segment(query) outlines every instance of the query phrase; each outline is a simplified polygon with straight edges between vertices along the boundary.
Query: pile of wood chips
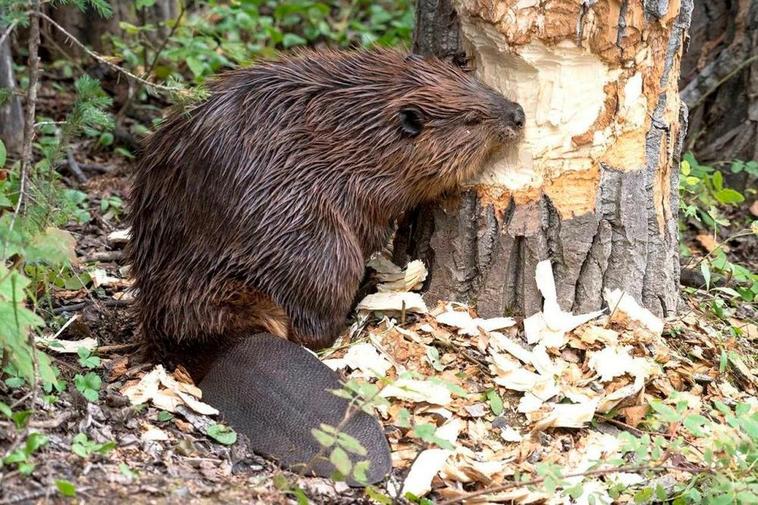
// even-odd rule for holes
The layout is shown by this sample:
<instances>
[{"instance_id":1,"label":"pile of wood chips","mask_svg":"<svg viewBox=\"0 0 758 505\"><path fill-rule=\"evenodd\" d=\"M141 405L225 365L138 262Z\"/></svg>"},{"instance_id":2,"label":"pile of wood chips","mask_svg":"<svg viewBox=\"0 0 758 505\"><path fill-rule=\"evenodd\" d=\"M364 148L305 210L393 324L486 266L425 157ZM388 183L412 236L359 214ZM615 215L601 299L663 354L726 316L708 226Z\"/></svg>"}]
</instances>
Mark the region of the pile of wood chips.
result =
<instances>
[{"instance_id":1,"label":"pile of wood chips","mask_svg":"<svg viewBox=\"0 0 758 505\"><path fill-rule=\"evenodd\" d=\"M344 371L349 378L386 384L379 394L390 402L376 410L389 433L396 473L403 477L390 492L423 496L433 491L442 500L462 499L473 490L484 490L501 484L518 474L536 476L536 463L556 463L567 473L580 473L597 468L597 463L621 458L619 434L622 429L640 437L639 425L649 408L646 397L666 398L676 390L687 398L695 412L712 400L749 401L756 405L756 376L743 364L744 385L740 392L718 370L717 339L707 338L715 331L699 318L687 315L672 323L680 329L677 337L688 355L675 351L662 336L665 323L637 304L631 296L619 290L604 292L609 311L575 315L562 311L558 302L550 262L539 262L535 275L544 300L543 311L521 321L508 318L480 319L472 309L457 303L440 303L429 311L416 293L386 288L360 302L359 310L380 317L379 323L368 327L351 344L323 360L332 368ZM589 494L607 504L613 501L606 491L613 481L629 485L645 482L643 475L624 472L593 477L581 475L567 481L583 484L584 496L572 501L566 496L519 488L467 498L464 503L515 501L519 502L588 503ZM374 259L371 266L394 287L417 287L426 275L414 261L404 273L385 259ZM436 426L437 445L427 443L412 426ZM690 475L665 475L669 485Z\"/></svg>"}]
</instances>

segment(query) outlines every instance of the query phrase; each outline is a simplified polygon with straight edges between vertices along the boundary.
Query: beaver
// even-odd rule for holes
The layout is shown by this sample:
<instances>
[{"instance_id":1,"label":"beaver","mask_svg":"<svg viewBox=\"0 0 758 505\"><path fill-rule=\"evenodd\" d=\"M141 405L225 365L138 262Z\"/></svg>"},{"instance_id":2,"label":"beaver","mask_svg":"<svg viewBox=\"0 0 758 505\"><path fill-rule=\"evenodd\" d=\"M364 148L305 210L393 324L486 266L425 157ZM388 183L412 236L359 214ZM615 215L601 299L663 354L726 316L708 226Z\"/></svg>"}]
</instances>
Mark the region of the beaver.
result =
<instances>
[{"instance_id":1,"label":"beaver","mask_svg":"<svg viewBox=\"0 0 758 505\"><path fill-rule=\"evenodd\" d=\"M387 243L394 221L409 209L453 191L480 171L488 157L503 143L515 140L525 121L523 109L460 68L434 58L379 48L370 50L304 50L223 74L209 82L209 96L189 111L172 113L144 143L130 195L131 240L126 250L135 283L135 314L147 357L172 366L183 365L232 425L253 439L253 449L289 465L306 462L320 450L310 431L328 418L333 426L342 420L348 402L325 391L339 386L335 375L300 346L317 349L331 345L345 325L369 255ZM381 480L390 468L386 438L374 419L360 412L345 429L368 446L369 481ZM316 474L328 475L334 468L326 461L309 469Z\"/></svg>"}]
</instances>

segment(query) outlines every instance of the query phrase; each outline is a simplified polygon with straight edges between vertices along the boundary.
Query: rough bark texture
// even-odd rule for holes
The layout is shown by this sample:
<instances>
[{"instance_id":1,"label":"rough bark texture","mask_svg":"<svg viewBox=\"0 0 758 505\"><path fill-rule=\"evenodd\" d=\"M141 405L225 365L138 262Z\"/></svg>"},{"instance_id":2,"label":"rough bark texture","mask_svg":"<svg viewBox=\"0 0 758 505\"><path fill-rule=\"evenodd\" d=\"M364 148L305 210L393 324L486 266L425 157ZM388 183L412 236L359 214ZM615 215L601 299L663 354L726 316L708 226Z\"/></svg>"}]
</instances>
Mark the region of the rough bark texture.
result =
<instances>
[{"instance_id":1,"label":"rough bark texture","mask_svg":"<svg viewBox=\"0 0 758 505\"><path fill-rule=\"evenodd\" d=\"M758 0L696 0L693 12L691 38L688 53L682 61L682 97L690 109L690 131L687 138L686 147L695 151L696 157L705 162L736 159L758 159Z\"/></svg>"},{"instance_id":2,"label":"rough bark texture","mask_svg":"<svg viewBox=\"0 0 758 505\"><path fill-rule=\"evenodd\" d=\"M517 149L502 152L485 174L462 194L439 205L418 209L400 225L395 244L396 261L418 256L430 265L429 299L459 299L476 305L482 315L530 314L542 308L534 277L536 263L551 258L562 308L583 312L601 307L603 288L622 288L660 316L677 310L679 270L676 220L679 153L687 115L678 95L679 63L690 18L692 0L666 0L638 2L552 0L548 2L458 0L452 5L445 0L420 0L418 6L415 50L447 57L465 49L479 77L524 106L528 117L525 139Z\"/></svg>"},{"instance_id":3,"label":"rough bark texture","mask_svg":"<svg viewBox=\"0 0 758 505\"><path fill-rule=\"evenodd\" d=\"M4 103L0 105L0 137L9 151L18 154L20 153L23 136L23 112L19 98L15 93L10 95L9 99ZM0 45L0 88L12 90L16 90L16 81L12 65L13 64L11 48L11 36L8 36ZM7 27L0 23L0 38L5 32Z\"/></svg>"}]
</instances>

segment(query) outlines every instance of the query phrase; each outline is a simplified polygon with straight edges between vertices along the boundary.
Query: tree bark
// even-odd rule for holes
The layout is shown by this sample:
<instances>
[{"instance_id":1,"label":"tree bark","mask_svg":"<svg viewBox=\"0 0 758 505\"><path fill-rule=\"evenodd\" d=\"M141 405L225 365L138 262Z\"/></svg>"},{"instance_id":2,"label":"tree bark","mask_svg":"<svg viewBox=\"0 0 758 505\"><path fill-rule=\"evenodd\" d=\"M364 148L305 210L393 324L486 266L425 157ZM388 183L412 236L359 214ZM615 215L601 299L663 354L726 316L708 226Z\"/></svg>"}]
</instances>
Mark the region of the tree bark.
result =
<instances>
[{"instance_id":1,"label":"tree bark","mask_svg":"<svg viewBox=\"0 0 758 505\"><path fill-rule=\"evenodd\" d=\"M532 314L541 309L542 302L534 277L536 263L551 258L562 309L584 312L601 308L604 288L622 288L658 315L674 313L678 300L679 267L677 238L678 162L688 114L678 95L679 65L692 7L692 0L663 0L640 2L604 0L529 2L513 0L456 0L452 5L446 0L419 0L414 48L420 53L449 57L465 49L478 77L525 107L527 118L524 140L516 147L505 149L480 178L456 198L415 210L400 224L394 245L396 262L419 256L430 267L427 296L431 299L453 299L475 304L481 315Z\"/></svg>"},{"instance_id":2,"label":"tree bark","mask_svg":"<svg viewBox=\"0 0 758 505\"><path fill-rule=\"evenodd\" d=\"M0 136L8 151L20 155L22 145L24 124L23 119L23 112L20 99L16 92L16 81L13 69L13 63L11 47L11 36L10 32L0 44L0 88L4 88L12 92L4 103L0 103ZM5 34L8 27L0 23L0 38Z\"/></svg>"},{"instance_id":3,"label":"tree bark","mask_svg":"<svg viewBox=\"0 0 758 505\"><path fill-rule=\"evenodd\" d=\"M708 162L738 159L746 160L758 159L758 0L696 0L694 9L691 34L692 38L687 55L682 62L682 97L690 109L690 128L685 148L693 150L699 160Z\"/></svg>"}]
</instances>

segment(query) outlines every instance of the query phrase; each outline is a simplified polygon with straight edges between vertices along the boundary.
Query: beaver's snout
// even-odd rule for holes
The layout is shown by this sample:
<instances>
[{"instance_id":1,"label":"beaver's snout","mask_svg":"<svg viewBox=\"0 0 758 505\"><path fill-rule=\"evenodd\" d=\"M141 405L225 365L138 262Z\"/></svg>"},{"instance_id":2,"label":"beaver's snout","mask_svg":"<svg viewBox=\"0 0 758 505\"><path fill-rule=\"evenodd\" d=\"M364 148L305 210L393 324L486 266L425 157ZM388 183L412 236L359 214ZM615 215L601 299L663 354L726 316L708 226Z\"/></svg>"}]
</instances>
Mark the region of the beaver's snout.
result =
<instances>
[{"instance_id":1,"label":"beaver's snout","mask_svg":"<svg viewBox=\"0 0 758 505\"><path fill-rule=\"evenodd\" d=\"M523 109L519 104L508 100L504 100L505 103L499 107L500 111L499 117L501 121L500 124L501 128L499 134L504 141L514 140L519 136L525 125L525 114Z\"/></svg>"},{"instance_id":2,"label":"beaver's snout","mask_svg":"<svg viewBox=\"0 0 758 505\"><path fill-rule=\"evenodd\" d=\"M525 123L525 114L522 107L516 103L512 103L511 109L506 115L505 121L507 125L519 130L523 128Z\"/></svg>"}]
</instances>

